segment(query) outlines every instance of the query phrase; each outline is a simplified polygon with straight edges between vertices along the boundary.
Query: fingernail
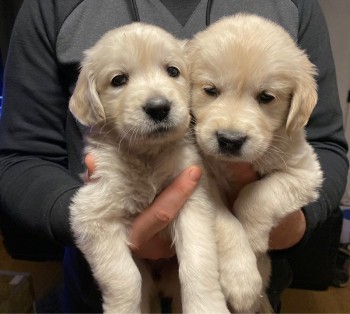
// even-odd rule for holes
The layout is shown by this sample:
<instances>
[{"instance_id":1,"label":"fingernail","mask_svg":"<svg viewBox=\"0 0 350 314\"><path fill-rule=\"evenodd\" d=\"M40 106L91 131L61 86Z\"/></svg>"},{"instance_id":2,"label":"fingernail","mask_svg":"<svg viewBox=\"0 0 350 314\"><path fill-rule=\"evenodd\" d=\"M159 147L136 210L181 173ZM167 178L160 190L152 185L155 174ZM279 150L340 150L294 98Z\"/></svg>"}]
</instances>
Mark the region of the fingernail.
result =
<instances>
[{"instance_id":1,"label":"fingernail","mask_svg":"<svg viewBox=\"0 0 350 314\"><path fill-rule=\"evenodd\" d=\"M189 175L190 179L194 182L198 182L201 177L202 173L201 169L197 167L195 167L190 170Z\"/></svg>"}]
</instances>

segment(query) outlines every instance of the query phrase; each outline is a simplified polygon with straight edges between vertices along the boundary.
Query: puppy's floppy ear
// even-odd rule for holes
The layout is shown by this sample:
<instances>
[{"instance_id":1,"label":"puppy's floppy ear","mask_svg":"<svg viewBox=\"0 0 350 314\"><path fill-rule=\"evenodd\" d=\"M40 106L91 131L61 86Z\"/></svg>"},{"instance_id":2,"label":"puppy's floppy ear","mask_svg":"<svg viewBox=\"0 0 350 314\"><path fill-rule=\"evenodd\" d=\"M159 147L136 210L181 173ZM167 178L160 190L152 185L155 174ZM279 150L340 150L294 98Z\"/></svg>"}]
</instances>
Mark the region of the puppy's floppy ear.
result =
<instances>
[{"instance_id":1,"label":"puppy's floppy ear","mask_svg":"<svg viewBox=\"0 0 350 314\"><path fill-rule=\"evenodd\" d=\"M316 81L314 77L317 72L315 67L309 60L305 60L304 65L299 73L296 84L294 88L290 106L289 113L287 118L286 127L287 134L290 134L297 130L302 128L306 125L315 106L317 102L318 96L317 89L317 85Z\"/></svg>"},{"instance_id":2,"label":"puppy's floppy ear","mask_svg":"<svg viewBox=\"0 0 350 314\"><path fill-rule=\"evenodd\" d=\"M87 68L83 66L80 73L75 89L69 103L69 108L72 113L78 121L82 124L86 126L90 126L94 125L99 122L105 120L105 113L97 91L96 89L96 85L94 76Z\"/></svg>"}]
</instances>

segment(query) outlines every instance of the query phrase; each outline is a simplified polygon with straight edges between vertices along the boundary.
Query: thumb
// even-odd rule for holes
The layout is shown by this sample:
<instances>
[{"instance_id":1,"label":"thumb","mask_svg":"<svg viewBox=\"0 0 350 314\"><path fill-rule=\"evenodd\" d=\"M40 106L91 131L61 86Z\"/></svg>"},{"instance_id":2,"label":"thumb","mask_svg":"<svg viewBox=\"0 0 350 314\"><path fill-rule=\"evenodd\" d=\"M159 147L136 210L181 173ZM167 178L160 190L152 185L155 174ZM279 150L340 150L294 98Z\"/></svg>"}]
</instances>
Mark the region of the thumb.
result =
<instances>
[{"instance_id":1,"label":"thumb","mask_svg":"<svg viewBox=\"0 0 350 314\"><path fill-rule=\"evenodd\" d=\"M201 168L197 166L192 166L184 170L165 190L164 189L161 193L148 208L136 217L131 227L129 239L130 241L132 250L137 249L144 243L151 239L169 224L177 215L180 210L196 188L197 184L200 179L202 172Z\"/></svg>"}]
</instances>

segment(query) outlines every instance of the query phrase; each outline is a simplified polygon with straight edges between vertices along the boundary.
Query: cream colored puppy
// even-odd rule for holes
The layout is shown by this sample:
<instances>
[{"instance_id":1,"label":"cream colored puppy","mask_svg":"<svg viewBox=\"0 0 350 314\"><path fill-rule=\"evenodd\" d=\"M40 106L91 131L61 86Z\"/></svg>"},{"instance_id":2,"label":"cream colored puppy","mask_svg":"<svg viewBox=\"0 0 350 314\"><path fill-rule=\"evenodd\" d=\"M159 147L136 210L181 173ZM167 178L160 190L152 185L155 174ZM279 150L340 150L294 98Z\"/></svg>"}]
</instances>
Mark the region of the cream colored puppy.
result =
<instances>
[{"instance_id":1,"label":"cream colored puppy","mask_svg":"<svg viewBox=\"0 0 350 314\"><path fill-rule=\"evenodd\" d=\"M196 148L186 134L190 122L189 107L190 92L189 75L184 54L183 43L158 27L138 23L134 23L109 32L100 39L97 44L86 52L79 78L70 102L70 110L83 125L89 126L86 151L92 153L96 161L95 178L77 192L71 206L71 224L78 248L83 252L92 269L103 296L103 311L109 313L136 313L154 310L151 305L160 292L160 287L167 286L161 291L176 290L176 282L159 282L159 286L153 281L150 269L155 267L133 257L128 246L128 230L134 217L150 205L158 193L174 179L182 170L191 165L202 165ZM185 313L229 313L219 282L218 262L215 232L215 210L225 212L222 204L211 196L205 174L195 191L170 227L166 235L172 237L179 262L179 275L181 287L182 307ZM235 233L248 264L241 274L238 269L232 276L244 277L249 283L257 285L248 296L254 304L257 293L261 290L261 280L257 269L255 256L249 247L248 240L241 225L236 221ZM181 311L180 291L174 292L173 311ZM169 273L168 278L177 278Z\"/></svg>"},{"instance_id":2,"label":"cream colored puppy","mask_svg":"<svg viewBox=\"0 0 350 314\"><path fill-rule=\"evenodd\" d=\"M317 199L322 180L322 174L318 160L311 146L306 142L304 128L317 101L316 70L303 51L299 49L288 33L281 26L257 16L240 14L235 16L223 18L196 36L189 44L188 48L193 88L192 110L196 121L195 130L198 144L205 158L207 167L220 187L227 204L232 204L230 198L235 182L235 176L228 171L230 162L250 162L262 179L243 188L234 204L235 214L244 227L251 245L259 260L261 271L265 285L268 284L270 264L266 255L270 230L285 216ZM220 268L225 268L232 263L221 253ZM227 243L221 241L219 251L225 252ZM227 283L224 275L221 279L225 291ZM218 233L223 228L219 222Z\"/></svg>"}]
</instances>

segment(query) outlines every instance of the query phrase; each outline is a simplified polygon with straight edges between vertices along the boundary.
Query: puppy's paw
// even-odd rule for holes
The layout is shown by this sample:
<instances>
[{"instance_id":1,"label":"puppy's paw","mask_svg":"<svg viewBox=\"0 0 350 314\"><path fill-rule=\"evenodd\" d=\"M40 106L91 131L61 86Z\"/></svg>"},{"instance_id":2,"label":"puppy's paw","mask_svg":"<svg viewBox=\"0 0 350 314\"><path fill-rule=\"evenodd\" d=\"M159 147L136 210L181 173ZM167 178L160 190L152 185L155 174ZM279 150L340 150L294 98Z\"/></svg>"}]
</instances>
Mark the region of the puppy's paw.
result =
<instances>
[{"instance_id":1,"label":"puppy's paw","mask_svg":"<svg viewBox=\"0 0 350 314\"><path fill-rule=\"evenodd\" d=\"M240 313L253 313L258 311L260 302L262 287L262 279L256 266L243 269L240 266L239 269L233 269L233 267L222 268L221 270L220 281L226 300L233 311Z\"/></svg>"}]
</instances>

